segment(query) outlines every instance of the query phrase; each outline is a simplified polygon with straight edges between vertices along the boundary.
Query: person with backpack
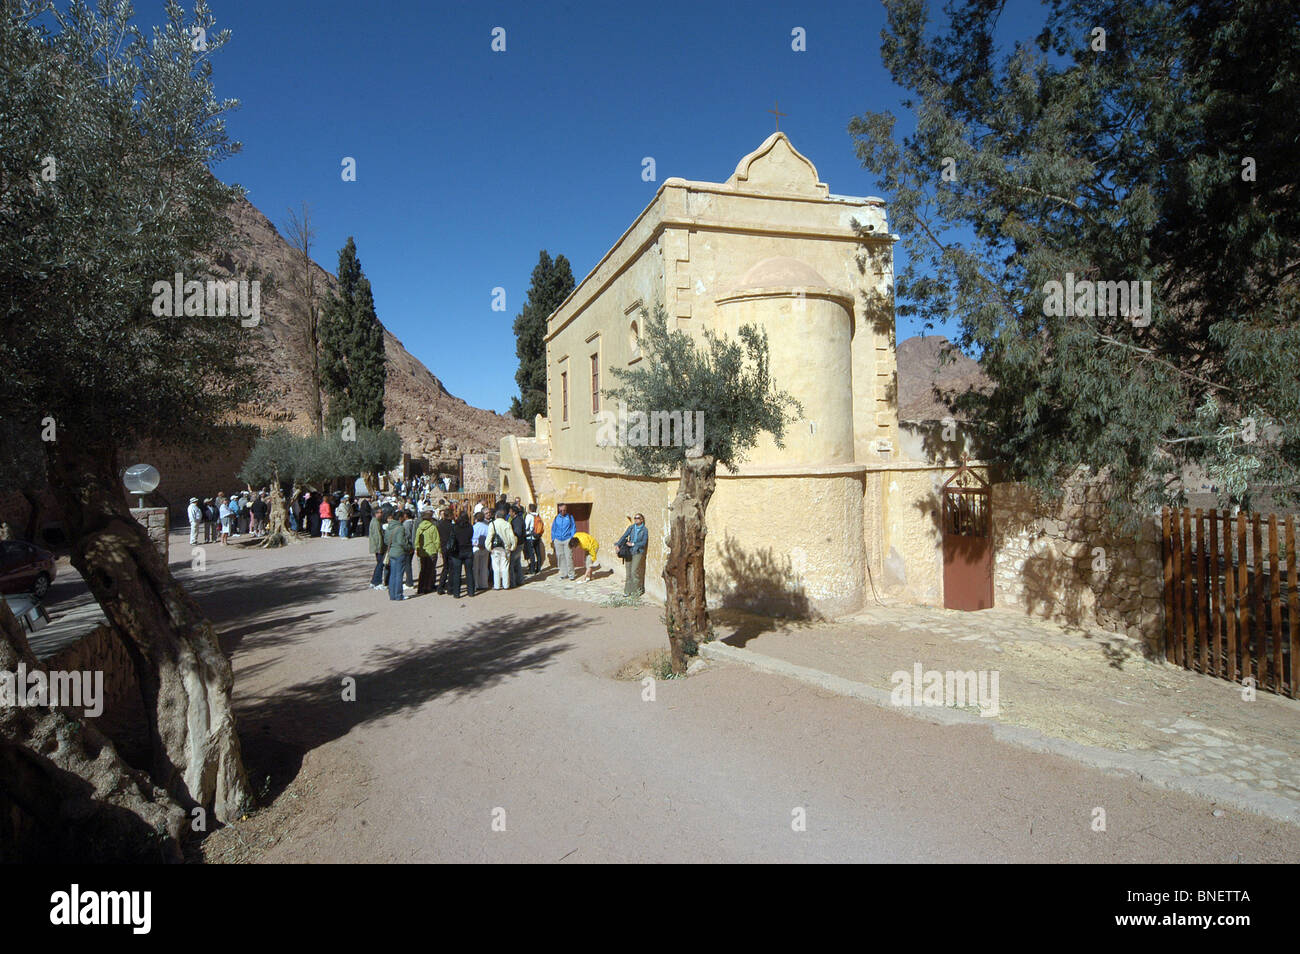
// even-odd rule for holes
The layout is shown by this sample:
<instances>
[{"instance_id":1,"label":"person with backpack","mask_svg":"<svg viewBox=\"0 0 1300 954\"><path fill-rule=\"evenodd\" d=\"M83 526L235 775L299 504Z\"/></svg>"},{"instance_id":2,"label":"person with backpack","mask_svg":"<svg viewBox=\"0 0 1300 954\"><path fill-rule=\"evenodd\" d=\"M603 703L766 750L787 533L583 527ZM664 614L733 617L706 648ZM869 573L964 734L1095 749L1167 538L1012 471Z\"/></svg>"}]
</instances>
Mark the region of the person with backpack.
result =
<instances>
[{"instance_id":1,"label":"person with backpack","mask_svg":"<svg viewBox=\"0 0 1300 954\"><path fill-rule=\"evenodd\" d=\"M508 512L504 507L497 510L494 518L489 526L487 548L489 552L495 589L502 590L510 588L510 553L514 549L516 542L508 517Z\"/></svg>"},{"instance_id":2,"label":"person with backpack","mask_svg":"<svg viewBox=\"0 0 1300 954\"><path fill-rule=\"evenodd\" d=\"M522 507L517 503L511 505L510 526L515 539L515 544L509 553L509 575L511 586L516 587L522 586L524 581L523 560L523 553L525 540L526 522Z\"/></svg>"},{"instance_id":3,"label":"person with backpack","mask_svg":"<svg viewBox=\"0 0 1300 954\"><path fill-rule=\"evenodd\" d=\"M528 504L528 513L525 519L525 535L524 554L528 564L528 572L534 575L539 572L543 557L544 539L544 525L541 517L537 510L536 502Z\"/></svg>"},{"instance_id":4,"label":"person with backpack","mask_svg":"<svg viewBox=\"0 0 1300 954\"><path fill-rule=\"evenodd\" d=\"M645 525L643 514L637 513L633 522L620 537L615 547L620 556L627 552L626 562L625 597L639 597L644 594L645 566L645 555L648 544L648 531Z\"/></svg>"}]
</instances>

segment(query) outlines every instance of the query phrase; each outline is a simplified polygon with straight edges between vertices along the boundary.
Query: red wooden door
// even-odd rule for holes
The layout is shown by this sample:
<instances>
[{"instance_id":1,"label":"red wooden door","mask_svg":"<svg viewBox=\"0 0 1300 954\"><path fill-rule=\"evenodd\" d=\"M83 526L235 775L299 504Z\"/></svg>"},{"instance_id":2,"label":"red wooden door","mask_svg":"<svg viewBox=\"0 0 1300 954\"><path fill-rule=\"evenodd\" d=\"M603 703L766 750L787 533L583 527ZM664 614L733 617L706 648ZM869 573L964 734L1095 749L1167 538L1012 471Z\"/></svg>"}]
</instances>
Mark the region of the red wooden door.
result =
<instances>
[{"instance_id":1,"label":"red wooden door","mask_svg":"<svg viewBox=\"0 0 1300 954\"><path fill-rule=\"evenodd\" d=\"M590 503L580 503L576 504L567 504L568 513L575 519L575 533L581 531L589 534L590 518L592 506ZM586 564L586 551L579 547L572 550L575 571L583 568Z\"/></svg>"},{"instance_id":2,"label":"red wooden door","mask_svg":"<svg viewBox=\"0 0 1300 954\"><path fill-rule=\"evenodd\" d=\"M986 481L964 464L945 484L942 490L944 608L962 610L978 610L993 607L993 543L990 487Z\"/></svg>"}]
</instances>

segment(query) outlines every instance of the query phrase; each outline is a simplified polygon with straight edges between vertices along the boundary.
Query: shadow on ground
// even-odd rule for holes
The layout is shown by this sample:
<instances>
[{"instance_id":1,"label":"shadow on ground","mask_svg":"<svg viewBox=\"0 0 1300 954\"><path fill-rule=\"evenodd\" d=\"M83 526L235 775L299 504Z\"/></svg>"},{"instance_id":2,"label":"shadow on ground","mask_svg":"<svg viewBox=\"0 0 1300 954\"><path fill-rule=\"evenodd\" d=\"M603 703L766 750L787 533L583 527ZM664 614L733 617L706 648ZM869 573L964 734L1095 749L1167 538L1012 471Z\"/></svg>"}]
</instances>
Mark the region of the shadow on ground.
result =
<instances>
[{"instance_id":1,"label":"shadow on ground","mask_svg":"<svg viewBox=\"0 0 1300 954\"><path fill-rule=\"evenodd\" d=\"M297 775L306 752L345 735L356 726L418 708L425 703L445 695L461 695L482 690L511 675L542 668L571 645L557 640L590 623L591 619L564 611L525 617L508 615L475 623L435 642L414 644L407 647L378 647L366 656L367 670L324 676L263 697L238 703L236 709L245 760L252 779L269 779L262 803L273 801ZM355 701L343 700L348 679L354 680Z\"/></svg>"},{"instance_id":2,"label":"shadow on ground","mask_svg":"<svg viewBox=\"0 0 1300 954\"><path fill-rule=\"evenodd\" d=\"M296 643L345 619L351 621L370 614L350 614L322 606L333 597L353 591L361 591L367 575L354 558L266 570L254 582L224 574L192 573L178 574L178 578L215 627L222 648L228 655L236 652L245 640L255 639L259 649Z\"/></svg>"}]
</instances>

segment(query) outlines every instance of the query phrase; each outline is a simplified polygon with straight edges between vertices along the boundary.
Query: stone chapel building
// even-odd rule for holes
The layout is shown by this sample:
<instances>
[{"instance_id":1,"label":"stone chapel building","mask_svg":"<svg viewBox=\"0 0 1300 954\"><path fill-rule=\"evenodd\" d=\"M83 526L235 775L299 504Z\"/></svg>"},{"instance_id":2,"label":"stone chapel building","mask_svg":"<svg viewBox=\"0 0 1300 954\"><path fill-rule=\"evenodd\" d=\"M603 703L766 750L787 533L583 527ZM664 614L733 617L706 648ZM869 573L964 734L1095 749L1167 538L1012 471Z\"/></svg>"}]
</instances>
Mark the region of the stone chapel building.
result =
<instances>
[{"instance_id":1,"label":"stone chapel building","mask_svg":"<svg viewBox=\"0 0 1300 954\"><path fill-rule=\"evenodd\" d=\"M711 603L783 615L852 613L880 594L936 605L944 603L939 494L953 467L903 458L899 449L893 302L893 244L882 199L834 195L784 133L776 132L742 160L724 183L667 178L649 205L547 321L547 414L537 418L534 438L505 437L500 446L500 490L538 504L548 527L561 501L610 553L632 513L643 512L650 532L646 579L648 594L663 597L665 511L678 481L626 475L598 439L602 411L613 411L600 391L617 383L608 370L642 361L638 337L642 313L662 303L672 327L697 335L705 328L731 336L743 323L757 323L768 332L773 379L802 403L804 417L789 428L783 450L766 436L734 475L719 467L716 492L709 507L706 568Z\"/></svg>"}]
</instances>

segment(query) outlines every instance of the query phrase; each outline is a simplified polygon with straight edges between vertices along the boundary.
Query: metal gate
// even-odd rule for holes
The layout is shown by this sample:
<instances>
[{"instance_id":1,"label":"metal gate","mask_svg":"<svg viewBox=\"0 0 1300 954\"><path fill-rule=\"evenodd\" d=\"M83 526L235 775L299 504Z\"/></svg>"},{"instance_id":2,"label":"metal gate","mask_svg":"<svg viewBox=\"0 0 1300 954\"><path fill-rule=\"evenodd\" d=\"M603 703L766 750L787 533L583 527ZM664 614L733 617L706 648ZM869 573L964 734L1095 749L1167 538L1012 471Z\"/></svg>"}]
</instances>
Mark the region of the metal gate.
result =
<instances>
[{"instance_id":1,"label":"metal gate","mask_svg":"<svg viewBox=\"0 0 1300 954\"><path fill-rule=\"evenodd\" d=\"M943 579L945 608L961 610L977 610L993 607L993 550L991 492L989 483L963 463L959 470L945 482L942 489Z\"/></svg>"}]
</instances>

